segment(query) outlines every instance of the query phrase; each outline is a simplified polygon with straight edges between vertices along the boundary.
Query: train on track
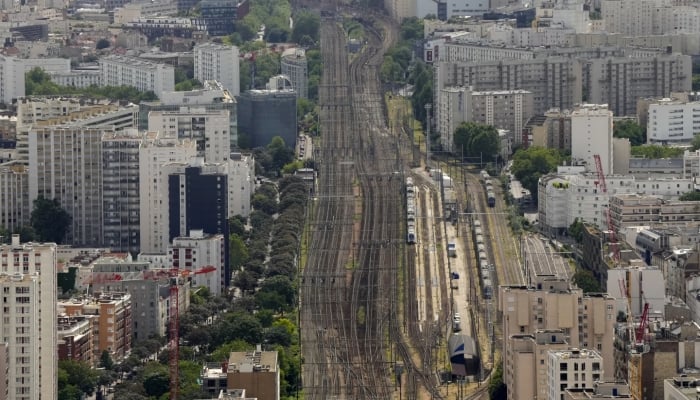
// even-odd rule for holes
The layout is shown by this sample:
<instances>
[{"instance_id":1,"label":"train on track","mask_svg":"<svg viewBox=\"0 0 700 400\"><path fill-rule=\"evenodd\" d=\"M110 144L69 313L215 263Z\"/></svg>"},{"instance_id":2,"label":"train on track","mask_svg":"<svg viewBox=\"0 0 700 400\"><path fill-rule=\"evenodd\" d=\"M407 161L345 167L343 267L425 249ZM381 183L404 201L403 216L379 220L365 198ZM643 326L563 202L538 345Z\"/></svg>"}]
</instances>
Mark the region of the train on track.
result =
<instances>
[{"instance_id":1,"label":"train on track","mask_svg":"<svg viewBox=\"0 0 700 400\"><path fill-rule=\"evenodd\" d=\"M490 176L487 171L483 170L480 173L481 179L485 187L486 195L487 199L487 203L489 207L495 207L495 194L492 181Z\"/></svg>"},{"instance_id":2,"label":"train on track","mask_svg":"<svg viewBox=\"0 0 700 400\"><path fill-rule=\"evenodd\" d=\"M406 184L405 188L406 194L406 211L407 233L407 244L416 244L416 212L415 189L412 178L408 177L406 180Z\"/></svg>"},{"instance_id":3,"label":"train on track","mask_svg":"<svg viewBox=\"0 0 700 400\"><path fill-rule=\"evenodd\" d=\"M484 239L482 224L478 216L474 215L472 221L472 237L474 244L475 254L479 267L480 272L479 276L481 280L482 294L485 299L491 299L493 295L493 285L491 277L492 265L489 261L489 258L487 250L487 244Z\"/></svg>"}]
</instances>

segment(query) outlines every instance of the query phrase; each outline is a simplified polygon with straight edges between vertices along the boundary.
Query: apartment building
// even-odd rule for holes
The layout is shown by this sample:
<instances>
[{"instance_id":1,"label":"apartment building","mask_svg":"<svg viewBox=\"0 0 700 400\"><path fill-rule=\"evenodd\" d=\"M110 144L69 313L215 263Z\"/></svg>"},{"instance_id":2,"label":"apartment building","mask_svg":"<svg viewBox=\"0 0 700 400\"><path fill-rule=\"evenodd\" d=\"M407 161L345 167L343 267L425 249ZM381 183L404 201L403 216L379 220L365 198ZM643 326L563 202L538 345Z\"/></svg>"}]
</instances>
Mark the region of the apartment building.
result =
<instances>
[{"instance_id":1,"label":"apartment building","mask_svg":"<svg viewBox=\"0 0 700 400\"><path fill-rule=\"evenodd\" d=\"M548 351L548 400L558 400L562 399L567 388L571 387L576 388L592 388L596 382L600 380L603 375L603 357L594 350L578 349L572 349L568 350Z\"/></svg>"},{"instance_id":2,"label":"apartment building","mask_svg":"<svg viewBox=\"0 0 700 400\"><path fill-rule=\"evenodd\" d=\"M28 173L27 168L23 163L16 161L0 164L0 226L11 232L21 227L29 225L29 219L31 210L28 199Z\"/></svg>"},{"instance_id":3,"label":"apartment building","mask_svg":"<svg viewBox=\"0 0 700 400\"><path fill-rule=\"evenodd\" d=\"M579 63L574 60L563 57L549 57L536 59L514 60L510 59L495 61L463 62L436 62L435 72L436 92L445 87L452 86L472 87L478 91L524 90L532 93L534 103L533 110L535 114L541 114L552 108L570 109L581 100L581 72Z\"/></svg>"},{"instance_id":4,"label":"apartment building","mask_svg":"<svg viewBox=\"0 0 700 400\"><path fill-rule=\"evenodd\" d=\"M139 106L140 108L138 128L144 130L148 129L148 117L151 111L180 111L181 107L190 107L203 108L208 111L225 110L229 111L230 124L228 129L230 133L230 149L233 151L238 148L238 136L237 105L235 97L217 81L205 81L203 89L184 92L169 92L165 93L161 100L152 102L141 102Z\"/></svg>"},{"instance_id":5,"label":"apartment building","mask_svg":"<svg viewBox=\"0 0 700 400\"><path fill-rule=\"evenodd\" d=\"M57 261L55 244L20 243L19 235L13 235L10 244L0 245L0 262L2 266L0 273L0 288L7 303L3 310L3 317L0 321L0 327L4 333L3 342L8 343L7 352L7 392L12 399L23 400L46 399L57 399L57 383L55 378L57 371L56 350L57 336L56 331L57 319L56 306L57 286L55 270Z\"/></svg>"},{"instance_id":6,"label":"apartment building","mask_svg":"<svg viewBox=\"0 0 700 400\"><path fill-rule=\"evenodd\" d=\"M104 221L102 244L109 247L114 251L122 251L137 254L140 248L140 211L139 180L139 158L142 136L136 129L119 132L107 132L102 137L102 189Z\"/></svg>"},{"instance_id":7,"label":"apartment building","mask_svg":"<svg viewBox=\"0 0 700 400\"><path fill-rule=\"evenodd\" d=\"M258 348L258 350L246 352L232 352L229 357L227 369L227 387L231 389L245 389L248 396L256 398L259 400L278 400L280 395L280 372L278 362L278 356L276 351L262 351Z\"/></svg>"},{"instance_id":8,"label":"apartment building","mask_svg":"<svg viewBox=\"0 0 700 400\"><path fill-rule=\"evenodd\" d=\"M166 64L155 63L144 60L140 58L115 55L111 55L100 58L99 62L101 74L101 84L104 86L128 86L133 87L141 91L152 91L160 98L166 92L174 91L174 67Z\"/></svg>"},{"instance_id":9,"label":"apartment building","mask_svg":"<svg viewBox=\"0 0 700 400\"><path fill-rule=\"evenodd\" d=\"M562 340L570 347L594 350L603 355L604 365L614 365L613 346L615 315L615 299L606 294L584 295L581 289L572 286L565 280L539 276L534 278L533 286L501 286L498 301L498 310L503 313L503 338L509 338L513 335L531 335L538 331L547 330L561 330L563 334ZM504 371L512 370L514 361L504 356ZM511 354L510 341L504 340L503 354ZM611 370L605 373L604 378L612 377L615 371ZM510 382L506 381L511 397Z\"/></svg>"},{"instance_id":10,"label":"apartment building","mask_svg":"<svg viewBox=\"0 0 700 400\"><path fill-rule=\"evenodd\" d=\"M675 225L685 225L689 222L700 221L700 201L667 201L657 197L634 194L620 194L611 197L610 202L612 222L614 227L618 231L625 227L650 225L655 226L661 225L668 227ZM693 190L691 184L684 182L684 186L678 190L682 193Z\"/></svg>"},{"instance_id":11,"label":"apartment building","mask_svg":"<svg viewBox=\"0 0 700 400\"><path fill-rule=\"evenodd\" d=\"M170 163L179 163L186 162L197 155L196 143L190 139L180 140L173 138L163 138L158 132L147 132L139 151L139 173L140 229L140 250L144 253L154 253L165 254L169 243L168 230L168 221L161 219L160 210L168 205L168 198L162 196L162 188L167 188L168 176L163 174L163 165Z\"/></svg>"},{"instance_id":12,"label":"apartment building","mask_svg":"<svg viewBox=\"0 0 700 400\"><path fill-rule=\"evenodd\" d=\"M636 116L637 101L642 98L667 97L673 92L686 92L691 90L692 66L692 61L690 56L679 54L658 54L650 56L630 57L614 57L591 59L581 61L582 65L583 86L587 92L586 102L600 104L608 104L609 109L617 116Z\"/></svg>"},{"instance_id":13,"label":"apartment building","mask_svg":"<svg viewBox=\"0 0 700 400\"><path fill-rule=\"evenodd\" d=\"M525 48L518 48L511 46L500 47L489 44L485 44L475 41L464 43L452 43L448 42L441 45L435 61L446 62L469 62L492 61L498 61L507 59L522 60L530 60L534 58L534 54L531 49Z\"/></svg>"},{"instance_id":14,"label":"apartment building","mask_svg":"<svg viewBox=\"0 0 700 400\"><path fill-rule=\"evenodd\" d=\"M252 154L231 153L228 163L228 176L229 202L228 206L229 218L235 215L240 215L246 217L251 213L251 200L254 189L255 181L255 161Z\"/></svg>"},{"instance_id":15,"label":"apartment building","mask_svg":"<svg viewBox=\"0 0 700 400\"><path fill-rule=\"evenodd\" d=\"M571 156L573 164L587 166L588 171L596 171L595 154L600 157L603 174L610 175L613 171L613 114L608 108L606 104L584 104L575 108L571 113Z\"/></svg>"},{"instance_id":16,"label":"apartment building","mask_svg":"<svg viewBox=\"0 0 700 400\"><path fill-rule=\"evenodd\" d=\"M548 177L541 178L538 185L538 211L541 228L546 231L557 232L569 226L576 219L594 224L603 230L607 230L606 208L609 206L611 195L636 193L659 197L665 200L672 200L691 190L693 183L692 179L686 179L659 177L651 177L647 179L638 179L631 175L606 175L607 194L602 192L599 183L599 179L596 173L581 173L579 174L553 174ZM562 218L562 213L566 213L566 218ZM674 220L671 212L669 220ZM567 221L562 225L554 225L562 222Z\"/></svg>"},{"instance_id":17,"label":"apartment building","mask_svg":"<svg viewBox=\"0 0 700 400\"><path fill-rule=\"evenodd\" d=\"M689 143L700 130L700 101L688 102L667 98L653 101L648 104L647 119L647 144L684 144Z\"/></svg>"},{"instance_id":18,"label":"apartment building","mask_svg":"<svg viewBox=\"0 0 700 400\"><path fill-rule=\"evenodd\" d=\"M213 80L220 82L223 88L234 96L240 95L240 82L239 51L236 46L221 45L212 43L203 43L195 46L193 50L194 56L194 77L201 82Z\"/></svg>"},{"instance_id":19,"label":"apartment building","mask_svg":"<svg viewBox=\"0 0 700 400\"><path fill-rule=\"evenodd\" d=\"M79 299L74 298L68 301L58 301L58 309L67 316L84 316L92 321L94 358L98 360L104 350L109 352L113 360L119 361L128 355L131 349L132 337L132 305L131 294L124 292L105 292L96 294L95 297Z\"/></svg>"},{"instance_id":20,"label":"apartment building","mask_svg":"<svg viewBox=\"0 0 700 400\"><path fill-rule=\"evenodd\" d=\"M207 234L222 235L227 239L229 234L228 223L228 180L226 164L205 164L201 158L189 163L173 163L163 166L163 175L167 177L167 185L161 186L161 198L167 201L160 210L161 220L167 222L167 235L162 236L165 241L162 247L166 248L176 237L185 237L194 230L200 230ZM224 249L223 269L220 270L221 287L229 287L231 274L228 261L228 245Z\"/></svg>"},{"instance_id":21,"label":"apartment building","mask_svg":"<svg viewBox=\"0 0 700 400\"><path fill-rule=\"evenodd\" d=\"M601 15L605 23L606 30L611 33L620 33L628 36L665 35L684 33L695 34L700 33L700 11L696 5L692 5L685 2L672 2L660 0L643 0L639 1L623 0L602 0L601 5Z\"/></svg>"},{"instance_id":22,"label":"apartment building","mask_svg":"<svg viewBox=\"0 0 700 400\"><path fill-rule=\"evenodd\" d=\"M228 245L228 241L222 234L206 234L201 230L191 230L188 236L174 238L171 245L168 249L168 263L172 268L188 272L193 287L206 286L213 295L222 295L224 287L222 283L225 267L225 249Z\"/></svg>"},{"instance_id":23,"label":"apartment building","mask_svg":"<svg viewBox=\"0 0 700 400\"><path fill-rule=\"evenodd\" d=\"M64 241L73 245L96 246L102 240L103 216L102 177L102 135L113 130L109 128L91 128L72 126L59 127L58 126L32 128L29 132L29 180L28 184L30 204L40 196L49 199L58 199L61 205L71 216L72 220Z\"/></svg>"},{"instance_id":24,"label":"apartment building","mask_svg":"<svg viewBox=\"0 0 700 400\"><path fill-rule=\"evenodd\" d=\"M537 398L548 398L548 354L550 350L564 350L570 348L566 341L566 336L562 330L538 330L529 334L513 334L503 340L508 342L506 347L509 352L503 356L510 361L504 364L503 377L507 385L508 399L513 400L529 400Z\"/></svg>"},{"instance_id":25,"label":"apartment building","mask_svg":"<svg viewBox=\"0 0 700 400\"><path fill-rule=\"evenodd\" d=\"M572 146L571 110L560 110L555 108L547 111L540 117L535 117L528 122L529 127L523 128L529 131L528 133L531 137L531 144L535 146L558 149L571 152Z\"/></svg>"},{"instance_id":26,"label":"apartment building","mask_svg":"<svg viewBox=\"0 0 700 400\"><path fill-rule=\"evenodd\" d=\"M698 391L698 387L700 384L700 377L696 376L687 376L687 374L684 374L671 378L663 380L663 400L697 400Z\"/></svg>"},{"instance_id":27,"label":"apartment building","mask_svg":"<svg viewBox=\"0 0 700 400\"><path fill-rule=\"evenodd\" d=\"M210 163L223 163L228 161L230 153L230 133L229 128L230 116L227 110L208 111L202 107L183 107L177 111L151 111L148 116L148 130L161 133L164 138L176 138L180 140L188 139L196 142L197 150L197 156Z\"/></svg>"},{"instance_id":28,"label":"apartment building","mask_svg":"<svg viewBox=\"0 0 700 400\"><path fill-rule=\"evenodd\" d=\"M292 48L284 51L282 54L280 62L282 74L288 76L296 93L298 98L308 98L308 64L304 48Z\"/></svg>"},{"instance_id":29,"label":"apartment building","mask_svg":"<svg viewBox=\"0 0 700 400\"><path fill-rule=\"evenodd\" d=\"M84 362L91 366L95 366L98 359L94 358L95 353L93 347L94 342L92 328L92 321L88 318L84 316L77 316L73 317L65 316L59 316L57 324L58 350L58 360L70 360Z\"/></svg>"},{"instance_id":30,"label":"apartment building","mask_svg":"<svg viewBox=\"0 0 700 400\"><path fill-rule=\"evenodd\" d=\"M498 129L508 130L514 132L515 144L521 143L523 126L533 114L533 96L531 92L520 90L494 91L474 91L470 88L458 87L448 87L440 90L435 116L442 146L444 150L459 152L453 145L454 133L457 127L464 122L474 122L491 125Z\"/></svg>"},{"instance_id":31,"label":"apartment building","mask_svg":"<svg viewBox=\"0 0 700 400\"><path fill-rule=\"evenodd\" d=\"M295 91L289 90L250 90L243 93L238 98L238 126L239 132L244 134L251 148L269 145L274 136L279 136L284 139L286 145L291 148L295 148L297 139L296 108L297 99ZM275 115L275 118L270 118L270 115Z\"/></svg>"},{"instance_id":32,"label":"apartment building","mask_svg":"<svg viewBox=\"0 0 700 400\"><path fill-rule=\"evenodd\" d=\"M594 383L593 388L567 388L564 393L563 400L581 400L604 399L631 400L629 385L623 381L599 381Z\"/></svg>"}]
</instances>

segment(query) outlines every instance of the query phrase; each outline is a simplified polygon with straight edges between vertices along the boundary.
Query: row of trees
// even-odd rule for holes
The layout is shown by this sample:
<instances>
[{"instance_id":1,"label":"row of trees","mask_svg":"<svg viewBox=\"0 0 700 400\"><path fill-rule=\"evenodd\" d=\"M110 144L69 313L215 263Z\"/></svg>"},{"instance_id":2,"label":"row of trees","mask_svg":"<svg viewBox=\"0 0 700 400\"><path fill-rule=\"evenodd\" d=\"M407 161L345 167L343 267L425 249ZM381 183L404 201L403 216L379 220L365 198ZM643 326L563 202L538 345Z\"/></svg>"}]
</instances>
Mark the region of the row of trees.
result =
<instances>
[{"instance_id":1,"label":"row of trees","mask_svg":"<svg viewBox=\"0 0 700 400\"><path fill-rule=\"evenodd\" d=\"M566 158L559 150L534 146L526 149L520 149L515 152L511 169L511 173L520 181L524 188L528 189L531 193L534 202L536 203L538 191L538 182L540 177L556 170L557 166L561 164Z\"/></svg>"},{"instance_id":2,"label":"row of trees","mask_svg":"<svg viewBox=\"0 0 700 400\"><path fill-rule=\"evenodd\" d=\"M458 152L461 152L466 159L476 159L484 161L490 161L497 157L500 146L500 141L497 129L490 125L486 125L473 122L464 122L455 130L453 143Z\"/></svg>"}]
</instances>

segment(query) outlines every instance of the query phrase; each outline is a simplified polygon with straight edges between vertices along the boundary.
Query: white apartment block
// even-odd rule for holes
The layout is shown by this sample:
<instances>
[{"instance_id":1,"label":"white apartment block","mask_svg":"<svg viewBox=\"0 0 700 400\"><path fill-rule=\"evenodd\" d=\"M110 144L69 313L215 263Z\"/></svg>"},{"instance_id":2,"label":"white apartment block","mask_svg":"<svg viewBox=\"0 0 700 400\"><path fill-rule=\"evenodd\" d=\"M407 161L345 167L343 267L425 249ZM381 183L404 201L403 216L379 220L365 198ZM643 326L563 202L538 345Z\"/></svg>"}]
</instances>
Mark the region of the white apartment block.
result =
<instances>
[{"instance_id":1,"label":"white apartment block","mask_svg":"<svg viewBox=\"0 0 700 400\"><path fill-rule=\"evenodd\" d=\"M26 71L22 60L12 57L0 56L0 64L3 68L0 68L0 102L11 104L12 100L21 97L25 95L25 73Z\"/></svg>"},{"instance_id":2,"label":"white apartment block","mask_svg":"<svg viewBox=\"0 0 700 400\"><path fill-rule=\"evenodd\" d=\"M443 149L456 152L462 151L453 147L454 130L463 122L475 122L493 126L498 129L508 130L514 133L515 144L521 143L523 126L534 113L533 93L522 90L486 91L475 91L471 88L459 87L448 87L440 90L436 110L437 129L440 134Z\"/></svg>"},{"instance_id":3,"label":"white apartment block","mask_svg":"<svg viewBox=\"0 0 700 400\"><path fill-rule=\"evenodd\" d=\"M622 311L627 314L628 306L634 319L641 317L643 313L645 303L649 303L649 312L659 316L663 319L665 314L666 296L666 282L663 275L663 271L659 267L642 265L638 267L620 268L607 269L607 287L605 288L609 294L615 298L615 315L618 311ZM628 294L621 294L621 290L620 283L624 286Z\"/></svg>"},{"instance_id":4,"label":"white apartment block","mask_svg":"<svg viewBox=\"0 0 700 400\"><path fill-rule=\"evenodd\" d=\"M99 59L101 75L101 82L102 86L128 86L133 87L141 91L152 91L159 97L163 96L163 92L174 91L174 66L146 61L140 58L114 55L110 55Z\"/></svg>"},{"instance_id":5,"label":"white apartment block","mask_svg":"<svg viewBox=\"0 0 700 400\"><path fill-rule=\"evenodd\" d=\"M212 43L203 43L195 46L193 50L194 56L194 77L201 82L212 80L218 81L227 90L234 96L240 95L240 84L239 77L240 73L239 60L239 49L235 46L220 45Z\"/></svg>"},{"instance_id":6,"label":"white apartment block","mask_svg":"<svg viewBox=\"0 0 700 400\"><path fill-rule=\"evenodd\" d=\"M527 48L505 47L496 46L475 42L473 43L445 43L441 45L435 61L450 62L469 62L492 61L498 61L507 59L524 60L530 60L534 58L534 54L532 50Z\"/></svg>"},{"instance_id":7,"label":"white apartment block","mask_svg":"<svg viewBox=\"0 0 700 400\"><path fill-rule=\"evenodd\" d=\"M649 104L647 124L647 143L652 144L681 144L688 143L693 140L694 135L700 133L700 101L690 102L684 102L665 98Z\"/></svg>"},{"instance_id":8,"label":"white apartment block","mask_svg":"<svg viewBox=\"0 0 700 400\"><path fill-rule=\"evenodd\" d=\"M5 304L0 325L3 336L2 341L9 344L8 349L9 354L7 367L9 398L15 400L52 400L57 398L57 384L56 380L57 366L57 316L56 307L57 285L55 270L57 261L55 244L20 243L18 235L13 235L11 244L0 245L0 289L3 293Z\"/></svg>"},{"instance_id":9,"label":"white apartment block","mask_svg":"<svg viewBox=\"0 0 700 400\"><path fill-rule=\"evenodd\" d=\"M167 174L163 174L163 165L170 163L184 163L197 156L196 142L188 139L182 140L175 138L164 138L156 132L148 132L141 145L139 152L140 237L140 249L142 253L151 253L166 254L168 237L168 221L161 219L161 209L168 207L168 196L162 197L162 188L167 191Z\"/></svg>"},{"instance_id":10,"label":"white apartment block","mask_svg":"<svg viewBox=\"0 0 700 400\"><path fill-rule=\"evenodd\" d=\"M40 196L49 199L58 199L61 205L72 217L72 222L65 238L66 242L75 245L97 245L102 239L103 212L102 181L102 135L112 130L110 128L60 127L51 126L34 128L29 131L29 204Z\"/></svg>"},{"instance_id":11,"label":"white apartment block","mask_svg":"<svg viewBox=\"0 0 700 400\"><path fill-rule=\"evenodd\" d=\"M29 224L30 210L28 199L28 174L26 166L19 162L12 161L4 164L0 164L0 227L6 229L11 232L21 227Z\"/></svg>"},{"instance_id":12,"label":"white apartment block","mask_svg":"<svg viewBox=\"0 0 700 400\"><path fill-rule=\"evenodd\" d=\"M603 356L605 365L614 365L613 350L613 340L616 321L615 299L606 294L592 295L584 295L581 289L571 287L569 281L536 276L533 286L501 286L498 298L498 307L503 319L503 338L510 338L516 335L534 335L538 332L562 330L563 335L551 343L565 343L570 347L595 350ZM508 381L515 375L512 371L522 371L516 359L508 358L517 353L512 346L516 344L510 340L504 340L503 359L504 377L508 386L508 399L528 397L515 397L516 388ZM542 386L542 377L540 373L538 381L532 384L536 389L530 392L539 393L538 398L546 398L546 390ZM604 374L611 379L615 372L610 369ZM537 353L534 357L542 356Z\"/></svg>"},{"instance_id":13,"label":"white apartment block","mask_svg":"<svg viewBox=\"0 0 700 400\"><path fill-rule=\"evenodd\" d=\"M613 132L613 113L608 109L606 104L601 105L591 104L585 104L578 107L571 112L571 153L572 163L576 165L585 165L589 171L596 171L596 164L594 160L594 155L599 155L602 165L603 173L607 175L612 174L613 162L613 148L612 144Z\"/></svg>"},{"instance_id":14,"label":"white apartment block","mask_svg":"<svg viewBox=\"0 0 700 400\"><path fill-rule=\"evenodd\" d=\"M228 110L214 110L208 111L203 107L181 107L179 111L151 111L148 116L148 131L159 131L164 138L190 139L197 143L197 156L204 158L205 162L212 163L222 163L228 161L230 154L230 116Z\"/></svg>"},{"instance_id":15,"label":"white apartment block","mask_svg":"<svg viewBox=\"0 0 700 400\"><path fill-rule=\"evenodd\" d=\"M550 3L545 6L538 6L536 10L536 15L539 23L545 26L556 26L574 30L577 33L588 33L592 31L592 26L588 9L584 9L584 3L577 1L562 1L564 2Z\"/></svg>"},{"instance_id":16,"label":"white apartment block","mask_svg":"<svg viewBox=\"0 0 700 400\"><path fill-rule=\"evenodd\" d=\"M572 38L576 32L572 29L557 27L519 28L514 28L508 25L501 24L490 29L487 36L490 40L504 43L506 46L519 47L559 46L563 46L570 45Z\"/></svg>"},{"instance_id":17,"label":"white apartment block","mask_svg":"<svg viewBox=\"0 0 700 400\"><path fill-rule=\"evenodd\" d=\"M601 0L601 12L607 32L618 33L631 36L656 35L665 35L681 33L700 34L700 10L694 5L685 5L681 2L673 2L664 0Z\"/></svg>"},{"instance_id":18,"label":"white apartment block","mask_svg":"<svg viewBox=\"0 0 700 400\"><path fill-rule=\"evenodd\" d=\"M115 251L124 252L138 253L140 244L139 234L140 230L139 169L139 154L143 136L135 129L118 132L107 132L102 137L102 179L104 223L102 244Z\"/></svg>"},{"instance_id":19,"label":"white apartment block","mask_svg":"<svg viewBox=\"0 0 700 400\"><path fill-rule=\"evenodd\" d=\"M600 381L603 375L603 357L597 352L593 350L581 349L572 349L568 350L550 350L548 353L548 400L562 400L567 388L593 388L596 382Z\"/></svg>"},{"instance_id":20,"label":"white apartment block","mask_svg":"<svg viewBox=\"0 0 700 400\"><path fill-rule=\"evenodd\" d=\"M174 238L168 249L168 258L170 267L183 271L188 271L193 287L206 286L213 295L223 295L223 288L221 278L224 274L225 262L225 250L224 246L228 246L228 240L219 234L212 235L206 234L201 230L191 230L189 236Z\"/></svg>"},{"instance_id":21,"label":"white apartment block","mask_svg":"<svg viewBox=\"0 0 700 400\"><path fill-rule=\"evenodd\" d=\"M79 88L85 88L91 86L97 86L101 85L102 74L101 74L100 70L71 70L67 72L52 72L49 74L52 82L58 85Z\"/></svg>"},{"instance_id":22,"label":"white apartment block","mask_svg":"<svg viewBox=\"0 0 700 400\"><path fill-rule=\"evenodd\" d=\"M659 197L670 200L676 199L684 193L688 192L693 183L692 179L668 178L652 177L648 179L638 179L631 175L610 175L606 176L607 193L602 193L597 173L585 174L554 174L541 178L538 187L538 212L541 229L552 234L559 232L566 228L577 219L596 225L599 229L607 230L606 210L612 195L636 193Z\"/></svg>"},{"instance_id":23,"label":"white apartment block","mask_svg":"<svg viewBox=\"0 0 700 400\"><path fill-rule=\"evenodd\" d=\"M229 218L235 215L239 215L246 217L250 214L251 210L250 200L254 191L255 179L255 162L252 154L232 153L228 163L228 188L229 192L228 201L228 208Z\"/></svg>"}]
</instances>

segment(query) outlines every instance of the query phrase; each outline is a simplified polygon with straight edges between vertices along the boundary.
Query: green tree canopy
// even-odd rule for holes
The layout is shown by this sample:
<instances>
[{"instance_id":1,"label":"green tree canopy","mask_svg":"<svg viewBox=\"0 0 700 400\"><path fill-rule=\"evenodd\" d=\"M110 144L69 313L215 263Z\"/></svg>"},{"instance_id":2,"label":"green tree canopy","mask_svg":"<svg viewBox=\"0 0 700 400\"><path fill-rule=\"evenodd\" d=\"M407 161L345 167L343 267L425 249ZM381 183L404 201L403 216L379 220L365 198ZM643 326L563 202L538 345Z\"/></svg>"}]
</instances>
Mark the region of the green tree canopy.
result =
<instances>
[{"instance_id":1,"label":"green tree canopy","mask_svg":"<svg viewBox=\"0 0 700 400\"><path fill-rule=\"evenodd\" d=\"M636 121L629 119L624 120L616 121L613 126L613 136L616 138L628 138L632 146L637 146L642 145L646 143L646 133L644 129Z\"/></svg>"},{"instance_id":2,"label":"green tree canopy","mask_svg":"<svg viewBox=\"0 0 700 400\"><path fill-rule=\"evenodd\" d=\"M582 221L577 218L575 218L574 222L569 226L568 231L569 235L575 239L577 243L581 243L583 236L584 225L583 221Z\"/></svg>"},{"instance_id":3,"label":"green tree canopy","mask_svg":"<svg viewBox=\"0 0 700 400\"><path fill-rule=\"evenodd\" d=\"M497 156L500 145L497 129L493 126L470 122L461 123L454 133L454 142L455 150L459 153L463 148L465 157L472 158L478 158L488 162Z\"/></svg>"},{"instance_id":4,"label":"green tree canopy","mask_svg":"<svg viewBox=\"0 0 700 400\"><path fill-rule=\"evenodd\" d=\"M109 40L105 38L101 38L103 39L99 39L96 44L96 49L99 50L104 49L110 47L111 44Z\"/></svg>"},{"instance_id":5,"label":"green tree canopy","mask_svg":"<svg viewBox=\"0 0 700 400\"><path fill-rule=\"evenodd\" d=\"M603 291L599 282L595 277L591 271L579 268L571 279L584 293L599 293Z\"/></svg>"},{"instance_id":6,"label":"green tree canopy","mask_svg":"<svg viewBox=\"0 0 700 400\"><path fill-rule=\"evenodd\" d=\"M294 16L291 40L297 43L301 43L304 36L309 37L313 42L317 42L319 39L320 23L320 19L319 15L313 12L305 10L301 10Z\"/></svg>"},{"instance_id":7,"label":"green tree canopy","mask_svg":"<svg viewBox=\"0 0 700 400\"><path fill-rule=\"evenodd\" d=\"M559 150L533 146L526 149L519 149L514 155L511 171L526 189L530 190L534 200L536 201L538 191L537 186L540 177L551 172L555 171L557 166L561 164L563 158Z\"/></svg>"},{"instance_id":8,"label":"green tree canopy","mask_svg":"<svg viewBox=\"0 0 700 400\"><path fill-rule=\"evenodd\" d=\"M695 134L691 143L691 150L694 151L699 150L700 148L700 134Z\"/></svg>"},{"instance_id":9,"label":"green tree canopy","mask_svg":"<svg viewBox=\"0 0 700 400\"><path fill-rule=\"evenodd\" d=\"M632 146L631 151L631 155L636 157L640 157L652 159L665 158L674 158L682 156L685 148L677 147L673 147L657 145L642 145L638 146Z\"/></svg>"},{"instance_id":10,"label":"green tree canopy","mask_svg":"<svg viewBox=\"0 0 700 400\"><path fill-rule=\"evenodd\" d=\"M72 218L61 206L58 199L49 200L40 195L33 203L33 210L31 214L30 221L31 225L39 240L43 242L49 242L62 243L66 233L71 224Z\"/></svg>"},{"instance_id":11,"label":"green tree canopy","mask_svg":"<svg viewBox=\"0 0 700 400\"><path fill-rule=\"evenodd\" d=\"M680 201L700 201L700 192L696 191L693 191L682 194L679 198Z\"/></svg>"}]
</instances>

